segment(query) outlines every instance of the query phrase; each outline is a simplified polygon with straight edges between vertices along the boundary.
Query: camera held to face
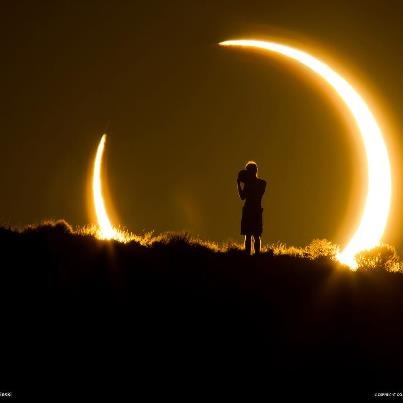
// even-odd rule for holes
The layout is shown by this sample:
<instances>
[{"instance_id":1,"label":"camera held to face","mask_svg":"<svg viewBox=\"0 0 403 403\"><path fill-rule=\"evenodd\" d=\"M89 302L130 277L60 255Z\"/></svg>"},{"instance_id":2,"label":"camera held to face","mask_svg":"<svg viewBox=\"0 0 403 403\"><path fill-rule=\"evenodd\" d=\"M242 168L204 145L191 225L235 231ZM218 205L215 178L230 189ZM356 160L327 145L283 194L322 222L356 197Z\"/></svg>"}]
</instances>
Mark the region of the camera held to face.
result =
<instances>
[{"instance_id":1,"label":"camera held to face","mask_svg":"<svg viewBox=\"0 0 403 403\"><path fill-rule=\"evenodd\" d=\"M248 172L245 169L241 170L238 174L238 176L237 180L243 183L246 183L248 175Z\"/></svg>"}]
</instances>

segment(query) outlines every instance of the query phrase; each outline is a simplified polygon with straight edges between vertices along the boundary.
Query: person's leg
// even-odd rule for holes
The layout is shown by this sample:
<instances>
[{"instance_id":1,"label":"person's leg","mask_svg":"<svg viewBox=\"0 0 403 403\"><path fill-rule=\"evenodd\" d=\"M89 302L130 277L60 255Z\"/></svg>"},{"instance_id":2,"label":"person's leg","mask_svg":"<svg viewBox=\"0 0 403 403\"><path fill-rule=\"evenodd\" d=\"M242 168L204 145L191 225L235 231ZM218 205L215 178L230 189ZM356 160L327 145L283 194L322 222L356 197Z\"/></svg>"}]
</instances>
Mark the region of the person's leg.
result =
<instances>
[{"instance_id":1,"label":"person's leg","mask_svg":"<svg viewBox=\"0 0 403 403\"><path fill-rule=\"evenodd\" d=\"M252 244L251 239L251 235L249 234L245 236L244 246L246 254L249 255L251 254L251 246Z\"/></svg>"},{"instance_id":2,"label":"person's leg","mask_svg":"<svg viewBox=\"0 0 403 403\"><path fill-rule=\"evenodd\" d=\"M255 235L253 236L254 240L254 251L255 255L256 255L260 254L261 248L261 239L260 235Z\"/></svg>"}]
</instances>

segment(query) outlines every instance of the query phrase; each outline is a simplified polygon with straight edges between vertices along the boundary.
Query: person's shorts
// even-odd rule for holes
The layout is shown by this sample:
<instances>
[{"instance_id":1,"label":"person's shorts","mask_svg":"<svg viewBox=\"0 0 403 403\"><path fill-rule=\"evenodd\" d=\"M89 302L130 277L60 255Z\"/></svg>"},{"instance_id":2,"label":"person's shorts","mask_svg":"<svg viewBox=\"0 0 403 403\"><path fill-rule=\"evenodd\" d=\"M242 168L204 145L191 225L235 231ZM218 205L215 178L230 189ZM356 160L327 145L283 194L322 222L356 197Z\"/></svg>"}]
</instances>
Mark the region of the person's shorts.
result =
<instances>
[{"instance_id":1,"label":"person's shorts","mask_svg":"<svg viewBox=\"0 0 403 403\"><path fill-rule=\"evenodd\" d=\"M244 206L242 210L241 227L241 235L261 235L263 230L263 222L262 218L263 212L263 208L250 208Z\"/></svg>"}]
</instances>

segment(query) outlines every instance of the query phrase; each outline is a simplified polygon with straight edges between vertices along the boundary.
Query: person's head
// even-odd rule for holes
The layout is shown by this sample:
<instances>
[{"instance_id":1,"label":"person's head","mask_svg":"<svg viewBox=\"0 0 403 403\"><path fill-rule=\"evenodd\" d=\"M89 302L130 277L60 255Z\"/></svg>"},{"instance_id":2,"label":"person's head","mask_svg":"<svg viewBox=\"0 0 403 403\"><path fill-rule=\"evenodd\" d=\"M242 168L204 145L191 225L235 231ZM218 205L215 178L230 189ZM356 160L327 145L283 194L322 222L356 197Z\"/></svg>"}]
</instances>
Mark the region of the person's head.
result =
<instances>
[{"instance_id":1,"label":"person's head","mask_svg":"<svg viewBox=\"0 0 403 403\"><path fill-rule=\"evenodd\" d=\"M258 169L256 162L252 161L250 161L246 164L245 168L248 174L248 176L253 177L257 177Z\"/></svg>"}]
</instances>

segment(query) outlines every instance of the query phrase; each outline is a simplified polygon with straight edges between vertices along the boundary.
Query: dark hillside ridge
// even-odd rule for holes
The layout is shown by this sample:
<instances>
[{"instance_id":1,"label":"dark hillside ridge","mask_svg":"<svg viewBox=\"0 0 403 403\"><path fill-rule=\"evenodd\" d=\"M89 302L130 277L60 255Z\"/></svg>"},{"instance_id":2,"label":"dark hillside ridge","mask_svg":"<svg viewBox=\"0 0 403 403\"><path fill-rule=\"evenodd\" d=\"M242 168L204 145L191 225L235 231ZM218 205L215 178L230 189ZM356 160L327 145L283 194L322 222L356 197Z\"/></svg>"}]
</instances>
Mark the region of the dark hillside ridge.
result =
<instances>
[{"instance_id":1,"label":"dark hillside ridge","mask_svg":"<svg viewBox=\"0 0 403 403\"><path fill-rule=\"evenodd\" d=\"M92 237L73 233L67 225L59 223L18 231L0 228L1 262L0 277L2 317L0 390L15 390L17 397L84 398L126 396L139 399L146 394L148 400L159 398L193 401L197 398L210 399L239 397L243 400L258 396L264 401L281 401L289 398L329 400L333 397L366 400L378 392L403 391L403 274L380 270L353 272L327 257L307 258L286 255L278 256L269 251L257 257L245 255L237 249L219 252L176 235L145 246L135 242L124 244L112 241L100 241Z\"/></svg>"}]
</instances>

